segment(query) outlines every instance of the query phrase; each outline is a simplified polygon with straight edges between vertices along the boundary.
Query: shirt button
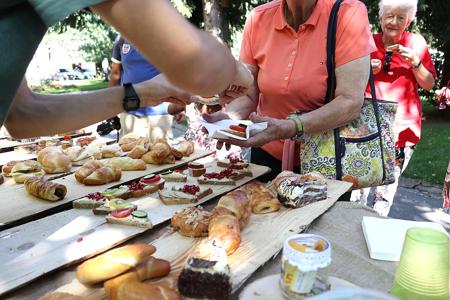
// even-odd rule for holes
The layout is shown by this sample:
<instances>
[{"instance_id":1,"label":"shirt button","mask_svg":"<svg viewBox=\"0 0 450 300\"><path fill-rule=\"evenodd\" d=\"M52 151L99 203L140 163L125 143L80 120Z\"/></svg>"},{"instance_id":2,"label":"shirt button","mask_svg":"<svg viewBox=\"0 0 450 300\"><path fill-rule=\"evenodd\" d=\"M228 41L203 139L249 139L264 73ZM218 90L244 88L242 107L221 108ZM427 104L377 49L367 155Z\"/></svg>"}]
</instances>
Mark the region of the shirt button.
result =
<instances>
[{"instance_id":1,"label":"shirt button","mask_svg":"<svg viewBox=\"0 0 450 300\"><path fill-rule=\"evenodd\" d=\"M288 80L288 76L285 76L284 79L286 82Z\"/></svg>"},{"instance_id":2,"label":"shirt button","mask_svg":"<svg viewBox=\"0 0 450 300\"><path fill-rule=\"evenodd\" d=\"M292 63L289 63L288 66L288 68L292 68Z\"/></svg>"},{"instance_id":3,"label":"shirt button","mask_svg":"<svg viewBox=\"0 0 450 300\"><path fill-rule=\"evenodd\" d=\"M292 50L292 55L293 57L296 53L295 49L293 52Z\"/></svg>"}]
</instances>

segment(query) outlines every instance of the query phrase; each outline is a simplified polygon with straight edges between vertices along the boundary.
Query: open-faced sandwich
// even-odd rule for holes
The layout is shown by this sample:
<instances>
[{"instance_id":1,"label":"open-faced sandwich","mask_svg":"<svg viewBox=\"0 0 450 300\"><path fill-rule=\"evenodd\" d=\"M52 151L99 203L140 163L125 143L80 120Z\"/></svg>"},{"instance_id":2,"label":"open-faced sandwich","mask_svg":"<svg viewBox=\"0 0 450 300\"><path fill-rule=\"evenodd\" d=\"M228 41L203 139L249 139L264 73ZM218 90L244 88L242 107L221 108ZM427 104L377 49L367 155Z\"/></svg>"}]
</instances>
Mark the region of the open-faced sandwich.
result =
<instances>
[{"instance_id":1,"label":"open-faced sandwich","mask_svg":"<svg viewBox=\"0 0 450 300\"><path fill-rule=\"evenodd\" d=\"M248 161L244 160L239 157L231 154L229 155L223 159L219 159L217 162L217 166L225 168L227 168L231 165L235 165L239 166L248 167L249 163Z\"/></svg>"},{"instance_id":2,"label":"open-faced sandwich","mask_svg":"<svg viewBox=\"0 0 450 300\"><path fill-rule=\"evenodd\" d=\"M129 208L133 210L134 210L138 209L136 205L126 200L118 198L112 198L114 199L109 199L104 201L103 205L93 207L93 213L96 215L106 215L110 213L115 210L119 210Z\"/></svg>"},{"instance_id":3,"label":"open-faced sandwich","mask_svg":"<svg viewBox=\"0 0 450 300\"><path fill-rule=\"evenodd\" d=\"M150 229L152 228L152 224L148 217L147 213L142 210L134 210L131 208L121 209L112 211L106 218L107 223L124 225Z\"/></svg>"},{"instance_id":4,"label":"open-faced sandwich","mask_svg":"<svg viewBox=\"0 0 450 300\"><path fill-rule=\"evenodd\" d=\"M187 204L194 203L206 196L212 193L212 189L203 187L193 184L187 184L183 186L174 187L170 190L162 190L158 191L159 197L164 204L169 205Z\"/></svg>"},{"instance_id":5,"label":"open-faced sandwich","mask_svg":"<svg viewBox=\"0 0 450 300\"><path fill-rule=\"evenodd\" d=\"M79 199L77 199L72 202L73 208L90 209L92 209L96 207L99 207L108 203L110 199L98 192L95 193L91 193Z\"/></svg>"},{"instance_id":6,"label":"open-faced sandwich","mask_svg":"<svg viewBox=\"0 0 450 300\"><path fill-rule=\"evenodd\" d=\"M187 178L187 175L185 174L180 170L181 171L167 171L163 173L160 174L160 175L165 181L170 182L186 182Z\"/></svg>"},{"instance_id":7,"label":"open-faced sandwich","mask_svg":"<svg viewBox=\"0 0 450 300\"><path fill-rule=\"evenodd\" d=\"M239 124L237 125L231 125L226 129L221 129L221 131L226 132L231 134L242 138L246 138L247 137L246 133L247 125L243 124Z\"/></svg>"}]
</instances>

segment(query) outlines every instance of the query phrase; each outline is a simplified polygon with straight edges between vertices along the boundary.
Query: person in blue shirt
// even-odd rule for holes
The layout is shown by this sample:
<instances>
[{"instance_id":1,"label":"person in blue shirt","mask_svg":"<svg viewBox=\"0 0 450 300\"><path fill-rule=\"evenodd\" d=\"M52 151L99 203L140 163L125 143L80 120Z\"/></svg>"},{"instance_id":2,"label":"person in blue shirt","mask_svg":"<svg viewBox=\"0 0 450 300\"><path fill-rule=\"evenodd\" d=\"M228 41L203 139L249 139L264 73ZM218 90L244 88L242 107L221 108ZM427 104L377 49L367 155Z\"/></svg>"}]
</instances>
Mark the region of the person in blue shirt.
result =
<instances>
[{"instance_id":1,"label":"person in blue shirt","mask_svg":"<svg viewBox=\"0 0 450 300\"><path fill-rule=\"evenodd\" d=\"M172 129L172 118L178 123L183 121L185 106L166 102L156 106L152 106L142 107L137 110L128 112L124 112L119 115L121 123L121 135L133 132L140 135L149 137L152 141L159 138L173 138ZM159 70L141 55L141 53L130 43L122 37L117 36L112 51L112 59L111 73L109 81L109 86L123 85L127 83L137 83L145 81L154 77L160 74Z\"/></svg>"}]
</instances>

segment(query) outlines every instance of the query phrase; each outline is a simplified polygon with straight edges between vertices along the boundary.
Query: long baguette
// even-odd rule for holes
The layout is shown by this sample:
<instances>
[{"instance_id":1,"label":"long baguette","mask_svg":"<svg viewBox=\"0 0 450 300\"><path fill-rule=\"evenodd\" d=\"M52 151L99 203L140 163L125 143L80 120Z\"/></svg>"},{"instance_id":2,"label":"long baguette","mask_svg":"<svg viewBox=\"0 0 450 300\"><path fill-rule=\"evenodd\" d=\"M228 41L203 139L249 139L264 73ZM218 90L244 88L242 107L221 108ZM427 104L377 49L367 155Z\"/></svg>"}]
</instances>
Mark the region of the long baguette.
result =
<instances>
[{"instance_id":1,"label":"long baguette","mask_svg":"<svg viewBox=\"0 0 450 300\"><path fill-rule=\"evenodd\" d=\"M139 281L143 281L149 279L160 277L167 275L170 271L170 263L165 260L155 258L150 256L133 269L126 273L118 276L105 282L104 285L105 292L108 300L117 300L118 287L126 281L130 280Z\"/></svg>"},{"instance_id":2,"label":"long baguette","mask_svg":"<svg viewBox=\"0 0 450 300\"><path fill-rule=\"evenodd\" d=\"M156 251L155 247L149 244L132 244L134 245L129 245L109 251L83 263L77 268L76 274L79 281L86 285L92 285L107 280L123 273L138 265L142 261Z\"/></svg>"}]
</instances>

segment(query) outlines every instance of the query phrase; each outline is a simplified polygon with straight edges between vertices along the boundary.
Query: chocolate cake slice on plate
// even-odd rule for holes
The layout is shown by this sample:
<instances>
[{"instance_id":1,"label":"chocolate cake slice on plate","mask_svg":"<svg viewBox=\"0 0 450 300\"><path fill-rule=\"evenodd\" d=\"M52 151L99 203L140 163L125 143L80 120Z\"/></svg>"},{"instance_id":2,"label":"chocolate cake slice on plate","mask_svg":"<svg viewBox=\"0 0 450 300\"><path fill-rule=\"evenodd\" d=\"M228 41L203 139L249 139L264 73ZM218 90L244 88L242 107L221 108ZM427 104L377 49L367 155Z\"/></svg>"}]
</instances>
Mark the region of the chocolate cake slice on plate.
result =
<instances>
[{"instance_id":1,"label":"chocolate cake slice on plate","mask_svg":"<svg viewBox=\"0 0 450 300\"><path fill-rule=\"evenodd\" d=\"M186 299L199 299L222 300L229 299L231 293L230 270L227 261L227 256L225 250L221 247L213 240L207 239L198 245L191 256L189 257L186 265L183 269L178 280L178 289L181 295Z\"/></svg>"}]
</instances>

